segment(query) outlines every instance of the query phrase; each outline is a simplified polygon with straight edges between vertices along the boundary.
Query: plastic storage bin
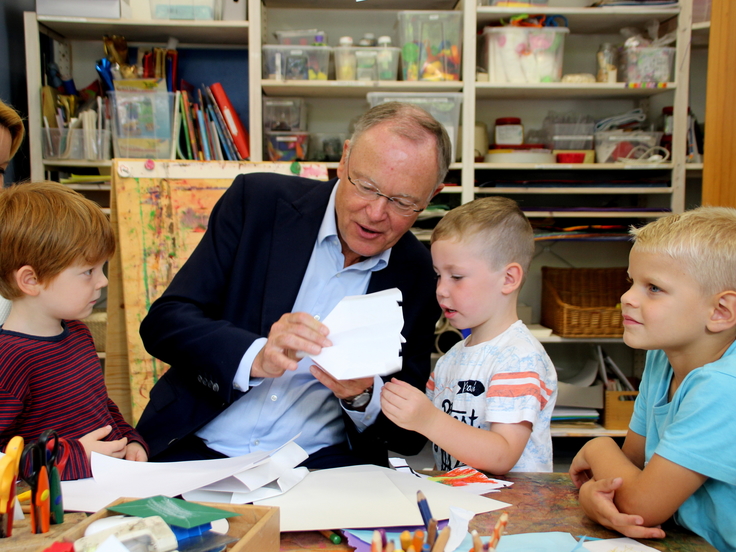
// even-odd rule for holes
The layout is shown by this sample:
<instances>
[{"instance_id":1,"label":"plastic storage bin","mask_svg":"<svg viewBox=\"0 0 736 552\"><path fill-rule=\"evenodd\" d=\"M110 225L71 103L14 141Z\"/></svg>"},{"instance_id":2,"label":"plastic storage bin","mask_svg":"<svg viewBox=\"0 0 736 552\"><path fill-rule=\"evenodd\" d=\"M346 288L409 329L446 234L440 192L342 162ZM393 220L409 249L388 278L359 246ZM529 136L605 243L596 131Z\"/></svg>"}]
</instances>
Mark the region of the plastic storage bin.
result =
<instances>
[{"instance_id":1,"label":"plastic storage bin","mask_svg":"<svg viewBox=\"0 0 736 552\"><path fill-rule=\"evenodd\" d=\"M624 161L627 159L636 160L647 154L649 149L659 145L662 134L661 132L633 131L613 130L611 131L603 131L595 133L595 140L596 162L601 163L612 163L619 160Z\"/></svg>"},{"instance_id":2,"label":"plastic storage bin","mask_svg":"<svg viewBox=\"0 0 736 552\"><path fill-rule=\"evenodd\" d=\"M309 155L309 159L315 161L335 162L341 160L344 142L350 138L349 133L310 133Z\"/></svg>"},{"instance_id":3,"label":"plastic storage bin","mask_svg":"<svg viewBox=\"0 0 736 552\"><path fill-rule=\"evenodd\" d=\"M336 79L341 80L380 81L396 81L397 77L400 54L400 49L396 47L358 47L343 46L334 48Z\"/></svg>"},{"instance_id":4,"label":"plastic storage bin","mask_svg":"<svg viewBox=\"0 0 736 552\"><path fill-rule=\"evenodd\" d=\"M570 29L558 27L488 27L484 29L486 65L489 75L489 83L528 83L559 82L561 78L565 38Z\"/></svg>"},{"instance_id":5,"label":"plastic storage bin","mask_svg":"<svg viewBox=\"0 0 736 552\"><path fill-rule=\"evenodd\" d=\"M619 55L620 63L619 82L644 83L670 82L676 49L668 47L645 47L641 48L622 48Z\"/></svg>"},{"instance_id":6,"label":"plastic storage bin","mask_svg":"<svg viewBox=\"0 0 736 552\"><path fill-rule=\"evenodd\" d=\"M326 46L309 46L263 45L263 78L274 80L327 80L329 67L330 55L333 48Z\"/></svg>"},{"instance_id":7,"label":"plastic storage bin","mask_svg":"<svg viewBox=\"0 0 736 552\"><path fill-rule=\"evenodd\" d=\"M282 161L307 160L309 140L309 132L265 132L265 140L267 157L271 161Z\"/></svg>"},{"instance_id":8,"label":"plastic storage bin","mask_svg":"<svg viewBox=\"0 0 736 552\"><path fill-rule=\"evenodd\" d=\"M393 93L379 92L370 92L366 95L371 107L387 102L394 101L407 102L418 106L426 110L438 120L444 126L448 133L452 144L452 159L456 158L460 112L463 94L459 93L423 93L397 92Z\"/></svg>"},{"instance_id":9,"label":"plastic storage bin","mask_svg":"<svg viewBox=\"0 0 736 552\"><path fill-rule=\"evenodd\" d=\"M42 134L44 159L110 160L111 156L111 130L81 129L64 129L52 128L43 130Z\"/></svg>"},{"instance_id":10,"label":"plastic storage bin","mask_svg":"<svg viewBox=\"0 0 736 552\"><path fill-rule=\"evenodd\" d=\"M401 49L403 81L453 81L461 79L462 29L462 11L403 11L398 13L399 29L399 45Z\"/></svg>"},{"instance_id":11,"label":"plastic storage bin","mask_svg":"<svg viewBox=\"0 0 736 552\"><path fill-rule=\"evenodd\" d=\"M323 44L327 44L326 34L322 31L315 29L310 29L306 30L287 30L275 31L274 34L277 40L280 45L290 45L311 46L318 42Z\"/></svg>"},{"instance_id":12,"label":"plastic storage bin","mask_svg":"<svg viewBox=\"0 0 736 552\"><path fill-rule=\"evenodd\" d=\"M595 123L555 123L544 128L547 134L547 148L554 150L592 150L594 145L594 135Z\"/></svg>"},{"instance_id":13,"label":"plastic storage bin","mask_svg":"<svg viewBox=\"0 0 736 552\"><path fill-rule=\"evenodd\" d=\"M215 0L151 0L150 4L152 19L196 20L211 20L216 19L216 7Z\"/></svg>"},{"instance_id":14,"label":"plastic storage bin","mask_svg":"<svg viewBox=\"0 0 736 552\"><path fill-rule=\"evenodd\" d=\"M269 131L307 131L306 102L301 98L275 98L263 97L263 118L264 130Z\"/></svg>"},{"instance_id":15,"label":"plastic storage bin","mask_svg":"<svg viewBox=\"0 0 736 552\"><path fill-rule=\"evenodd\" d=\"M118 158L138 158L169 159L171 156L174 114L176 109L174 93L153 91L107 92L113 99L113 138L114 156Z\"/></svg>"}]
</instances>

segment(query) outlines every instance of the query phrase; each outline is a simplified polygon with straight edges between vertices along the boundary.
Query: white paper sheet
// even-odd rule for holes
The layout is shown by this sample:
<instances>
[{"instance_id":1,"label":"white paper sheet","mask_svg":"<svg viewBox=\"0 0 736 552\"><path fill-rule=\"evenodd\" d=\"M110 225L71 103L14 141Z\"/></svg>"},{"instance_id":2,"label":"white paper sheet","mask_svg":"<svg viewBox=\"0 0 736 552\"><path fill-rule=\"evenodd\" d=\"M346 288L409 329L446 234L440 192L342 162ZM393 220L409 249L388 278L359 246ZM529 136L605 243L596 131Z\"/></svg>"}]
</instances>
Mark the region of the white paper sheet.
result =
<instances>
[{"instance_id":1,"label":"white paper sheet","mask_svg":"<svg viewBox=\"0 0 736 552\"><path fill-rule=\"evenodd\" d=\"M438 520L449 518L451 505L471 511L475 514L499 509L509 505L492 499L476 496L450 487L385 468L366 465L313 471L297 486L280 496L257 502L261 505L279 506L281 531L300 531L341 528L365 528L422 525L422 519L417 505L416 492L421 489L427 498L432 514Z\"/></svg>"},{"instance_id":2,"label":"white paper sheet","mask_svg":"<svg viewBox=\"0 0 736 552\"><path fill-rule=\"evenodd\" d=\"M635 540L628 538L614 538L616 539L593 540L584 542L582 547L591 552L654 552L656 549L645 545Z\"/></svg>"},{"instance_id":3,"label":"white paper sheet","mask_svg":"<svg viewBox=\"0 0 736 552\"><path fill-rule=\"evenodd\" d=\"M388 290L360 296L350 296L343 298L322 322L330 329L329 338L334 346L323 348L320 354L312 357L314 362L337 379L352 379L380 375L387 375L402 369L401 346L404 340L400 333L403 326L402 295L399 289L393 288Z\"/></svg>"}]
</instances>

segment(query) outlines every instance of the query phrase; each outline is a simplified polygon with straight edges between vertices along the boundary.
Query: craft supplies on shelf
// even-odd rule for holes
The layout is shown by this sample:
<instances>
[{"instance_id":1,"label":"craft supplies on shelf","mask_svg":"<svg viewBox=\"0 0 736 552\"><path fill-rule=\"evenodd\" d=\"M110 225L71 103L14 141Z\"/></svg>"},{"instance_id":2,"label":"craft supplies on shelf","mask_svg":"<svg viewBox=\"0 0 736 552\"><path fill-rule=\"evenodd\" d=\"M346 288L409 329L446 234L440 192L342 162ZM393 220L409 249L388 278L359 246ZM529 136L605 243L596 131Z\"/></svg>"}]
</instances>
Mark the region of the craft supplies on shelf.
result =
<instances>
[{"instance_id":1,"label":"craft supplies on shelf","mask_svg":"<svg viewBox=\"0 0 736 552\"><path fill-rule=\"evenodd\" d=\"M562 75L562 64L565 40L565 36L569 33L569 29L564 27L528 27L508 26L506 27L488 27L484 29L486 63L490 83L528 83L559 82Z\"/></svg>"}]
</instances>

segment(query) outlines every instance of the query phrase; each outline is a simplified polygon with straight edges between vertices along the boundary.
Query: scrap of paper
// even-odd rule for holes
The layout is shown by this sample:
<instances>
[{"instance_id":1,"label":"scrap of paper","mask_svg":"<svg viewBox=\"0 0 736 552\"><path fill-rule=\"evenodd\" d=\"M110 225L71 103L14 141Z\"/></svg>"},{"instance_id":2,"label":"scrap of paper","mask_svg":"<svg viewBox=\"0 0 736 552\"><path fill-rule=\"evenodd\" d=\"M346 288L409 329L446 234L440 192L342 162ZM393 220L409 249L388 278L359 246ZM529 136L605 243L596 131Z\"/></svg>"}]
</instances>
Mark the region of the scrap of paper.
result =
<instances>
[{"instance_id":1,"label":"scrap of paper","mask_svg":"<svg viewBox=\"0 0 736 552\"><path fill-rule=\"evenodd\" d=\"M440 476L428 476L429 480L437 482L475 494L482 495L491 492L497 492L499 489L513 485L512 482L491 478L479 471L471 467L463 466L454 469Z\"/></svg>"},{"instance_id":2,"label":"scrap of paper","mask_svg":"<svg viewBox=\"0 0 736 552\"><path fill-rule=\"evenodd\" d=\"M330 329L329 338L333 345L322 349L320 354L310 357L318 366L339 380L362 378L378 375L383 376L399 371L402 365L401 354L401 345L404 341L401 332L404 323L401 304L402 296L400 289L394 288L366 295L344 297L322 322Z\"/></svg>"},{"instance_id":3,"label":"scrap of paper","mask_svg":"<svg viewBox=\"0 0 736 552\"><path fill-rule=\"evenodd\" d=\"M585 541L582 547L591 552L653 552L657 550L640 543L635 540L628 538L618 538L614 539L608 539Z\"/></svg>"},{"instance_id":4,"label":"scrap of paper","mask_svg":"<svg viewBox=\"0 0 736 552\"><path fill-rule=\"evenodd\" d=\"M160 516L167 524L185 528L193 528L223 518L240 516L241 514L199 504L192 503L179 499L162 496L156 496L108 507L109 510L133 516L143 517Z\"/></svg>"}]
</instances>

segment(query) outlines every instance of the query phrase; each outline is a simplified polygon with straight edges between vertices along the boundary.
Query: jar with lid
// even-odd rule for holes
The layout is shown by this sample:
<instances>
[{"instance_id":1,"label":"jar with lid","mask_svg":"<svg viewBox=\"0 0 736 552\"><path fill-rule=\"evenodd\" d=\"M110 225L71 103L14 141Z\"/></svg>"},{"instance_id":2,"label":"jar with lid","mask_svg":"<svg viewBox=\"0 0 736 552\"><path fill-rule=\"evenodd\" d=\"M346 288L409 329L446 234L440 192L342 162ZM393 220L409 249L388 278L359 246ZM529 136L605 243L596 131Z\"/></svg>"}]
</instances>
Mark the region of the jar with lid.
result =
<instances>
[{"instance_id":1,"label":"jar with lid","mask_svg":"<svg viewBox=\"0 0 736 552\"><path fill-rule=\"evenodd\" d=\"M385 35L378 38L378 51L377 58L378 80L396 80L396 67L393 62L394 51L389 49L392 43L391 37Z\"/></svg>"},{"instance_id":2,"label":"jar with lid","mask_svg":"<svg viewBox=\"0 0 736 552\"><path fill-rule=\"evenodd\" d=\"M335 50L335 58L336 80L355 80L356 76L356 59L353 44L353 38L350 36L342 36L339 40L339 45Z\"/></svg>"},{"instance_id":3,"label":"jar with lid","mask_svg":"<svg viewBox=\"0 0 736 552\"><path fill-rule=\"evenodd\" d=\"M499 118L495 120L495 142L496 146L509 145L520 145L524 143L524 129L520 118L512 117L506 117L504 118Z\"/></svg>"},{"instance_id":4,"label":"jar with lid","mask_svg":"<svg viewBox=\"0 0 736 552\"><path fill-rule=\"evenodd\" d=\"M362 39L358 42L358 46L365 47L375 47L377 44L375 34L370 32L365 32Z\"/></svg>"},{"instance_id":5,"label":"jar with lid","mask_svg":"<svg viewBox=\"0 0 736 552\"><path fill-rule=\"evenodd\" d=\"M598 71L596 79L597 82L608 83L613 83L617 82L618 52L616 47L610 43L601 44L597 53L597 57Z\"/></svg>"}]
</instances>

